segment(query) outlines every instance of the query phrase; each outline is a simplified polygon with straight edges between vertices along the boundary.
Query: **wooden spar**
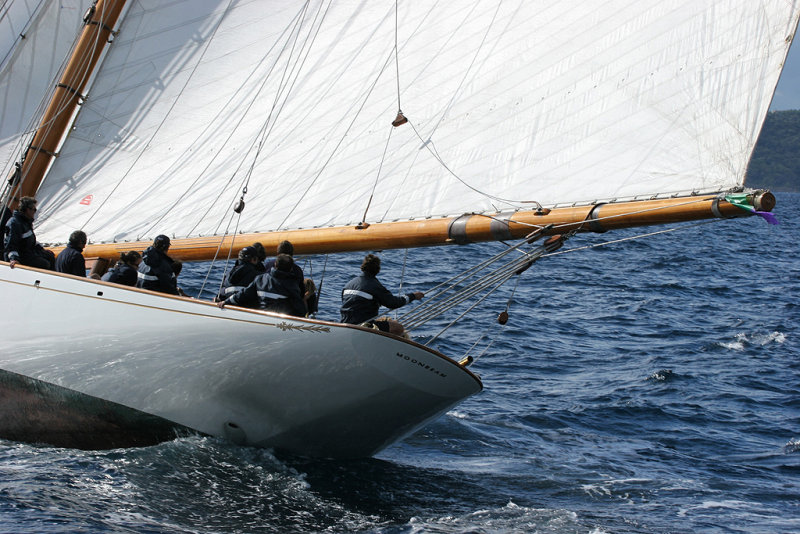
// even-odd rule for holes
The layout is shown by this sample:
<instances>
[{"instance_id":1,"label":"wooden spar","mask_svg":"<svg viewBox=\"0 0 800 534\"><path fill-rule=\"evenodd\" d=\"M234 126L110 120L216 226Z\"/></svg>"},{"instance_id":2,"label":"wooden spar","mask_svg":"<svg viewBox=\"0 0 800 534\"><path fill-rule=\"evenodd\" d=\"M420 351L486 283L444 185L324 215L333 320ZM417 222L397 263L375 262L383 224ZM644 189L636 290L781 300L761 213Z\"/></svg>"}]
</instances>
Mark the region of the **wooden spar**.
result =
<instances>
[{"instance_id":1,"label":"wooden spar","mask_svg":"<svg viewBox=\"0 0 800 534\"><path fill-rule=\"evenodd\" d=\"M10 199L19 198L23 196L34 196L54 158L61 142L65 136L72 121L87 83L115 26L126 0L98 0L97 4L88 13L82 32L37 129L36 133L23 158L21 170L21 179L14 189ZM13 199L10 204L15 204Z\"/></svg>"},{"instance_id":2,"label":"wooden spar","mask_svg":"<svg viewBox=\"0 0 800 534\"><path fill-rule=\"evenodd\" d=\"M713 218L730 218L750 215L750 213L713 195L602 204L553 209L544 215L533 211L521 211L488 215L466 215L459 217L383 223L374 223L363 229L352 226L281 231L277 232L240 234L221 238L217 236L173 239L169 254L172 258L184 261L210 260L219 252L219 257L236 256L240 249L260 241L270 255L282 240L291 240L296 254L317 254L419 247L522 238L538 227L554 225L544 233L551 235L573 230L584 232L601 232L612 229L683 222ZM152 242L139 241L107 244L89 244L84 251L84 256L116 259L120 253L132 250L145 250ZM757 191L752 194L752 203L761 211L771 211L776 200L769 191ZM60 249L52 248L57 253Z\"/></svg>"}]
</instances>

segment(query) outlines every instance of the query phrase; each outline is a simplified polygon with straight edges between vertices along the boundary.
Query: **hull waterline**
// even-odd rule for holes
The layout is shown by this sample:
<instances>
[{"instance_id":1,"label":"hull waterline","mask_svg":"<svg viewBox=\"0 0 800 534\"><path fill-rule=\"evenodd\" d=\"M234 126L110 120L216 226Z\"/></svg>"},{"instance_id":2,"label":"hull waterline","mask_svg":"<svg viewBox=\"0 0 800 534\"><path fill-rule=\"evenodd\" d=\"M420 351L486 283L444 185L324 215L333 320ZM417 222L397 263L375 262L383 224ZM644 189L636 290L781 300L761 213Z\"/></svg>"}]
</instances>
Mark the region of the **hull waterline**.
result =
<instances>
[{"instance_id":1,"label":"hull waterline","mask_svg":"<svg viewBox=\"0 0 800 534\"><path fill-rule=\"evenodd\" d=\"M412 342L359 327L232 308L220 309L209 303L27 268L10 269L5 263L0 264L0 281L5 302L14 302L13 312L2 316L3 352L0 361L2 396L25 400L30 417L42 419L34 433L18 418L0 417L0 437L68 446L81 442L71 434L105 434L94 422L119 427L124 438L113 443L134 444L138 429L145 429L153 435L136 439L162 441L186 430L222 437L240 444L274 448L306 456L347 458L372 456L482 389L480 379L453 360ZM65 408L53 438L46 438L47 416L35 413L38 406L45 410L54 403ZM54 401L38 402L45 392L55 392ZM98 412L108 417L87 416Z\"/></svg>"}]
</instances>

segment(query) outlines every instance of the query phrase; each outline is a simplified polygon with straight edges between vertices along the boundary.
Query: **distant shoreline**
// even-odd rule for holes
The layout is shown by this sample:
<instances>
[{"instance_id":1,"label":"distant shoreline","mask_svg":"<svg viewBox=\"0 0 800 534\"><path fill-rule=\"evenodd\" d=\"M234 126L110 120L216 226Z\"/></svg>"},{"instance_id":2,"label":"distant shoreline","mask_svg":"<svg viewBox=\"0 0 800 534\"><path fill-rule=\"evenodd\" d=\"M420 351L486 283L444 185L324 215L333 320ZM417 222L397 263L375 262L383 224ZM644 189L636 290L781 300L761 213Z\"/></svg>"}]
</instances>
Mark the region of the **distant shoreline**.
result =
<instances>
[{"instance_id":1,"label":"distant shoreline","mask_svg":"<svg viewBox=\"0 0 800 534\"><path fill-rule=\"evenodd\" d=\"M777 192L800 192L800 110L770 111L767 116L747 170L746 183L749 187L768 189Z\"/></svg>"}]
</instances>

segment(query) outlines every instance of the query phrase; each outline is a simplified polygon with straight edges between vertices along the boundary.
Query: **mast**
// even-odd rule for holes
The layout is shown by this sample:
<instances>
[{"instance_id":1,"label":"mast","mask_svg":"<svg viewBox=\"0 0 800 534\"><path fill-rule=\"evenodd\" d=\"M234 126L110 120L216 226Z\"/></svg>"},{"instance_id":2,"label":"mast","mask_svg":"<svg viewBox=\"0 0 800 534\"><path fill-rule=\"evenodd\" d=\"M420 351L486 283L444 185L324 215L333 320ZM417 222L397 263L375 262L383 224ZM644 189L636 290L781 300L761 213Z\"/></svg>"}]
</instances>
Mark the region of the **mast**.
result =
<instances>
[{"instance_id":1,"label":"mast","mask_svg":"<svg viewBox=\"0 0 800 534\"><path fill-rule=\"evenodd\" d=\"M472 243L476 242L521 239L537 228L553 225L543 233L549 235L562 234L569 231L596 232L632 227L683 222L714 218L734 218L753 214L715 195L601 204L543 210L521 211L488 215L480 214L467 214L457 217L371 224L361 228L354 226L291 230L274 232L173 239L169 253L171 257L186 261L212 260L216 255L226 257L231 250L234 256L242 248L261 241L267 251L274 250L281 241L288 240L293 243L296 254L318 254ZM117 258L121 252L146 249L152 242L133 242L87 245L83 252L85 257ZM748 195L748 202L760 211L771 211L775 204L775 197L769 191L755 191Z\"/></svg>"},{"instance_id":2,"label":"mast","mask_svg":"<svg viewBox=\"0 0 800 534\"><path fill-rule=\"evenodd\" d=\"M80 105L84 90L97 64L106 45L111 42L113 30L125 5L125 0L97 0L87 11L84 17L84 28L37 129L33 139L23 155L19 175L10 177L12 189L11 199L35 195L52 161L58 156L56 152L70 125Z\"/></svg>"}]
</instances>

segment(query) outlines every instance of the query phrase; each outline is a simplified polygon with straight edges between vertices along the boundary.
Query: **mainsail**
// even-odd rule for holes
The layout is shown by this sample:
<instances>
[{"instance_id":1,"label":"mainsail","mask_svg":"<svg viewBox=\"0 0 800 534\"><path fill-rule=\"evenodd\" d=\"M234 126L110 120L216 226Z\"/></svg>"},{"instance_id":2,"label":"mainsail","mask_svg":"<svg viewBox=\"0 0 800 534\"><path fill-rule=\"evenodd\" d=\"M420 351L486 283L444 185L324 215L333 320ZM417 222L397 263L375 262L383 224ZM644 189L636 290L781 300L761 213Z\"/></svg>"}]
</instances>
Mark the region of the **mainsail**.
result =
<instances>
[{"instance_id":1,"label":"mainsail","mask_svg":"<svg viewBox=\"0 0 800 534\"><path fill-rule=\"evenodd\" d=\"M187 0L172 2L135 2L128 6L78 117L37 196L41 206L37 232L40 241L63 244L72 229L83 228L94 244L147 240L162 232L177 238L215 238L228 233L275 232L446 217L715 193L739 188L798 22L799 3L782 0L612 2L474 1L434 2L260 1ZM231 206L242 196L247 206L239 219L232 216ZM390 124L400 109L409 121L396 129Z\"/></svg>"}]
</instances>

